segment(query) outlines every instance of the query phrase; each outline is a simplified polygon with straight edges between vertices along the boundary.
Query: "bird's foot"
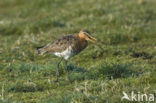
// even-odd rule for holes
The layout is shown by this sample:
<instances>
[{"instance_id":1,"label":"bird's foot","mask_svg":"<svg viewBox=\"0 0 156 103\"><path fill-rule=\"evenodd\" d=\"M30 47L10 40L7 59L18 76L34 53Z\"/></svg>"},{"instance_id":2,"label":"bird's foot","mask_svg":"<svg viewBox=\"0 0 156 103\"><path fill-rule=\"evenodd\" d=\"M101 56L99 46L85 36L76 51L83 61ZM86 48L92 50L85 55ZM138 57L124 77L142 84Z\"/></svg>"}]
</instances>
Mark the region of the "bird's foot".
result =
<instances>
[{"instance_id":1,"label":"bird's foot","mask_svg":"<svg viewBox=\"0 0 156 103\"><path fill-rule=\"evenodd\" d=\"M69 79L68 82L69 84L73 84L72 83Z\"/></svg>"},{"instance_id":2,"label":"bird's foot","mask_svg":"<svg viewBox=\"0 0 156 103\"><path fill-rule=\"evenodd\" d=\"M72 82L68 77L67 79L68 83L71 84L72 84Z\"/></svg>"},{"instance_id":3,"label":"bird's foot","mask_svg":"<svg viewBox=\"0 0 156 103\"><path fill-rule=\"evenodd\" d=\"M59 82L58 81L58 79L54 80L55 83Z\"/></svg>"}]
</instances>

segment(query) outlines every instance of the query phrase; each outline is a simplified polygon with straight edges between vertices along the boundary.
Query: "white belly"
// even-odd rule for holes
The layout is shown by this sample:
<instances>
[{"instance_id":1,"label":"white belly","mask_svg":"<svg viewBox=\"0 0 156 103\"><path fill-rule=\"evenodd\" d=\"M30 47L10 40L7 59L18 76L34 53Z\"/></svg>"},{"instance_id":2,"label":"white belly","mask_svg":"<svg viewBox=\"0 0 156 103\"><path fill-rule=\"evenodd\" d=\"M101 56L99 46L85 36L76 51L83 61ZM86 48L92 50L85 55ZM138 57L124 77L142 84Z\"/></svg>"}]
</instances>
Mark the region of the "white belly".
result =
<instances>
[{"instance_id":1,"label":"white belly","mask_svg":"<svg viewBox=\"0 0 156 103\"><path fill-rule=\"evenodd\" d=\"M60 52L56 52L53 54L59 57L62 57L67 60L68 59L75 54L72 52L72 48L70 47L65 50L66 51Z\"/></svg>"}]
</instances>

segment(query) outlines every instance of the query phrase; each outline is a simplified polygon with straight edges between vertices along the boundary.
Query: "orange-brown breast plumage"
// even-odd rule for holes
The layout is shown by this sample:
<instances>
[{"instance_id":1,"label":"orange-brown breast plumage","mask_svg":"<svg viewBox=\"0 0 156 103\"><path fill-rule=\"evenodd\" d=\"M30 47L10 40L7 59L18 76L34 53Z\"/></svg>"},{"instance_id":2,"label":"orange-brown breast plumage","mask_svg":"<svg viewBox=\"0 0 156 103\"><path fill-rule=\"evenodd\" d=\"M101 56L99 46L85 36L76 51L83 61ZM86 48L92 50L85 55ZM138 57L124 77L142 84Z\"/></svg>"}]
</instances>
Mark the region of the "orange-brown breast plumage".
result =
<instances>
[{"instance_id":1,"label":"orange-brown breast plumage","mask_svg":"<svg viewBox=\"0 0 156 103\"><path fill-rule=\"evenodd\" d=\"M83 39L79 38L78 41L74 42L72 46L74 51L77 53L81 52L81 51L87 47L88 43L85 39L81 38Z\"/></svg>"}]
</instances>

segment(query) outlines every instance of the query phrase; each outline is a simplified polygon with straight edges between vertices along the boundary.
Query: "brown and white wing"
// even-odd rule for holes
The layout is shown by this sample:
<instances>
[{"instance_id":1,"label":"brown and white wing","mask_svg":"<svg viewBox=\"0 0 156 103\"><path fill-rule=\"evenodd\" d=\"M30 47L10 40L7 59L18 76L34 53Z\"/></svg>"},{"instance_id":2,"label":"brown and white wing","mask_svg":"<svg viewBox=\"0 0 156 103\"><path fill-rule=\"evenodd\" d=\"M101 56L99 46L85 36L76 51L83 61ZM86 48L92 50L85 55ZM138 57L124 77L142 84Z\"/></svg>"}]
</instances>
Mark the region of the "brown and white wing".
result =
<instances>
[{"instance_id":1,"label":"brown and white wing","mask_svg":"<svg viewBox=\"0 0 156 103\"><path fill-rule=\"evenodd\" d=\"M45 45L45 48L48 53L53 52L61 52L65 50L72 45L75 38L73 35L67 35L69 36L65 36L57 40L52 43L47 45L46 47Z\"/></svg>"}]
</instances>

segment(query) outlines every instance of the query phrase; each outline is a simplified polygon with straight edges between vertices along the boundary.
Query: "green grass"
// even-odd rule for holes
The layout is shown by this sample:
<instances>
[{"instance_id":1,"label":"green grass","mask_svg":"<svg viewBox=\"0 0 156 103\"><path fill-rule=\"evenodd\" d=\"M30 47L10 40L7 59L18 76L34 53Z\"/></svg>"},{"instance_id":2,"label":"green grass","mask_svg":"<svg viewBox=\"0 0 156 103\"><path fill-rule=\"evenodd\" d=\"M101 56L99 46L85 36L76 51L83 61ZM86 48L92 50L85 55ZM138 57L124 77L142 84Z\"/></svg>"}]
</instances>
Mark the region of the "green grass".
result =
<instances>
[{"instance_id":1,"label":"green grass","mask_svg":"<svg viewBox=\"0 0 156 103\"><path fill-rule=\"evenodd\" d=\"M121 101L121 97L123 96L122 91L129 93L133 91L150 94L152 93L156 94L156 5L156 0L76 0L78 1L70 0L1 0L0 3L0 102L3 103L45 103L120 103L118 102L129 103L127 100ZM53 41L57 38L68 34L72 34L80 31L82 29L86 29L90 31L93 36L97 38L103 50L100 49L93 44L89 43L89 46L82 52L78 55L74 57L69 61L70 77L72 81L72 84L68 84L66 80L66 75L63 62L61 65L59 83L54 83L55 77L56 65L59 59L53 55L49 54L42 56L37 55L35 48Z\"/></svg>"}]
</instances>

